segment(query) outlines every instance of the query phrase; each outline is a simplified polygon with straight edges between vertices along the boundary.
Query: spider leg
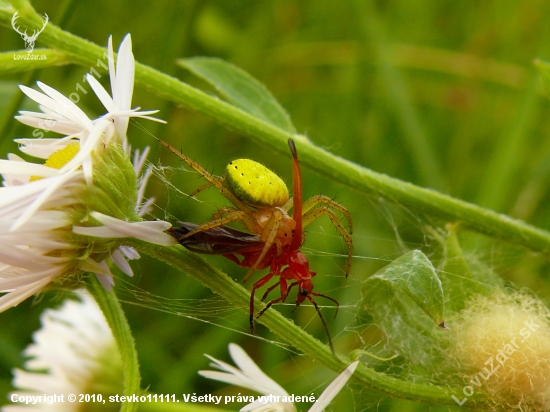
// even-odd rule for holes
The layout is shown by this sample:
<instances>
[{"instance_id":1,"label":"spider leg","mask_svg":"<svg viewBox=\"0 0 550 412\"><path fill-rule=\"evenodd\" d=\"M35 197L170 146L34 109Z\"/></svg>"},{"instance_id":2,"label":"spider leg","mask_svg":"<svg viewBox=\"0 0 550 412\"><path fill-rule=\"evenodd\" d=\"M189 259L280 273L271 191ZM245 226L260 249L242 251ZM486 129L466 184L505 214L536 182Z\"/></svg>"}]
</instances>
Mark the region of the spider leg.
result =
<instances>
[{"instance_id":1,"label":"spider leg","mask_svg":"<svg viewBox=\"0 0 550 412\"><path fill-rule=\"evenodd\" d=\"M268 302L264 308L257 314L256 319L260 318L273 304L285 301L288 295L288 293L290 289L287 284L286 280L282 277L279 282L280 286L281 296Z\"/></svg>"},{"instance_id":2,"label":"spider leg","mask_svg":"<svg viewBox=\"0 0 550 412\"><path fill-rule=\"evenodd\" d=\"M268 274L256 282L253 286L251 291L250 304L250 311L249 315L250 323L250 329L252 334L254 334L255 327L254 324L254 298L256 289L257 289L265 285L275 274L276 273L270 271Z\"/></svg>"},{"instance_id":3,"label":"spider leg","mask_svg":"<svg viewBox=\"0 0 550 412\"><path fill-rule=\"evenodd\" d=\"M223 184L223 178L218 178L210 173L199 164L193 160L177 150L167 143L157 138L158 141L172 152L183 160L192 168L206 179L209 183L211 185L215 187L239 209L245 213L250 214L249 210L245 203L239 199L227 188ZM207 188L206 186L202 186L199 191Z\"/></svg>"},{"instance_id":4,"label":"spider leg","mask_svg":"<svg viewBox=\"0 0 550 412\"><path fill-rule=\"evenodd\" d=\"M220 218L224 215L231 212L236 211L238 211L239 210L233 207L227 206L222 208L217 211L211 216L211 220L216 220Z\"/></svg>"},{"instance_id":5,"label":"spider leg","mask_svg":"<svg viewBox=\"0 0 550 412\"><path fill-rule=\"evenodd\" d=\"M266 228L270 228L269 233L265 241L265 244L260 255L254 264L250 269L245 277L244 276L243 282L245 282L254 272L265 257L271 247L275 242L279 227L281 221L283 217L282 212L279 210L275 209L274 213L269 219L265 227Z\"/></svg>"},{"instance_id":6,"label":"spider leg","mask_svg":"<svg viewBox=\"0 0 550 412\"><path fill-rule=\"evenodd\" d=\"M346 277L348 276L351 268L351 264L353 252L353 245L350 233L348 233L343 225L338 218L338 217L333 210L326 206L322 206L310 210L303 215L304 228L306 226L323 215L327 215L335 226L342 236L347 245L348 249L348 255L346 271Z\"/></svg>"},{"instance_id":7,"label":"spider leg","mask_svg":"<svg viewBox=\"0 0 550 412\"><path fill-rule=\"evenodd\" d=\"M336 355L332 342L328 327L321 313L320 309L314 299L309 295L307 297L309 301L313 304L316 309L319 316L322 322L326 332L331 350L334 356L336 356Z\"/></svg>"},{"instance_id":8,"label":"spider leg","mask_svg":"<svg viewBox=\"0 0 550 412\"><path fill-rule=\"evenodd\" d=\"M287 212L293 207L293 197L291 197L287 202L286 204L281 207Z\"/></svg>"},{"instance_id":9,"label":"spider leg","mask_svg":"<svg viewBox=\"0 0 550 412\"><path fill-rule=\"evenodd\" d=\"M177 239L179 241L187 238L197 233L206 231L206 230L226 224L236 220L245 220L246 216L245 212L240 210L236 210L229 213L224 217L212 220L201 225L197 227L193 230Z\"/></svg>"},{"instance_id":10,"label":"spider leg","mask_svg":"<svg viewBox=\"0 0 550 412\"><path fill-rule=\"evenodd\" d=\"M337 210L343 214L346 218L348 222L349 228L349 233L351 234L353 233L352 220L351 215L345 207L334 200L326 196L322 195L316 195L304 202L302 207L304 215L313 208L320 203L323 203L330 208Z\"/></svg>"},{"instance_id":11,"label":"spider leg","mask_svg":"<svg viewBox=\"0 0 550 412\"><path fill-rule=\"evenodd\" d=\"M193 197L199 193L215 185L212 184L214 183L209 182L204 185L194 190L194 191L188 196ZM217 181L223 182L224 178L222 177L216 179L219 180Z\"/></svg>"}]
</instances>

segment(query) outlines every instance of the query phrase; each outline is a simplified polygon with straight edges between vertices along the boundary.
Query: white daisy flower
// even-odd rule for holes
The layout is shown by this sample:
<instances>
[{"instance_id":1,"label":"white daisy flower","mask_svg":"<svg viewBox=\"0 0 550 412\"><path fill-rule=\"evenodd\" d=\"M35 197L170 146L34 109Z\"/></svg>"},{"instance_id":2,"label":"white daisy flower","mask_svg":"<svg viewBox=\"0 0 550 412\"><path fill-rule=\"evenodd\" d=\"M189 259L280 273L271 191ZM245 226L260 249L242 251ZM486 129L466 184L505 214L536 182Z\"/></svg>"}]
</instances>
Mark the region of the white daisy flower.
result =
<instances>
[{"instance_id":1,"label":"white daisy flower","mask_svg":"<svg viewBox=\"0 0 550 412\"><path fill-rule=\"evenodd\" d=\"M108 43L108 60L112 97L92 75L87 74L86 79L93 90L108 112L104 115L95 120L90 120L84 112L71 100L49 86L41 82L37 82L38 87L44 92L42 93L25 86L20 86L22 91L30 98L38 103L42 112L20 111L21 115L16 117L19 121L32 127L47 130L68 135L63 139L19 139L15 141L23 145L22 151L37 157L46 158L56 150L65 146L75 139L80 142L80 149L78 154L60 169L59 174L75 168L83 167L86 180L89 185L93 178L91 153L101 147L100 143L109 144L113 139L124 147L128 146L126 134L129 118L136 117L161 122L165 121L148 116L158 112L157 110L139 112L139 108L131 109L131 101L133 93L135 62L131 47L131 38L128 34L121 43L116 64L116 70L111 36ZM96 127L99 122L101 127Z\"/></svg>"},{"instance_id":2,"label":"white daisy flower","mask_svg":"<svg viewBox=\"0 0 550 412\"><path fill-rule=\"evenodd\" d=\"M14 403L2 407L2 412L34 412L41 411L70 412L79 410L82 405L78 402L69 402L67 398L69 394L100 394L105 398L123 391L123 370L121 357L110 329L100 309L92 297L87 294L85 290L78 290L77 294L81 301L67 300L58 308L45 310L40 317L41 328L33 334L33 343L26 348L22 355L29 358L24 365L24 370L14 369L13 386L18 389L7 396ZM33 396L37 403L27 405L24 400ZM64 402L59 401L62 395Z\"/></svg>"},{"instance_id":3,"label":"white daisy flower","mask_svg":"<svg viewBox=\"0 0 550 412\"><path fill-rule=\"evenodd\" d=\"M253 390L263 395L253 402L240 409L241 412L251 411L256 412L296 412L295 404L287 400L291 397L285 390L262 371L241 347L231 342L229 348L230 355L238 368L216 359L208 355L204 355L212 361L211 366L222 371L203 370L198 372L201 376ZM357 367L358 361L350 364L325 390L308 412L320 412L324 410L345 385Z\"/></svg>"},{"instance_id":4,"label":"white daisy flower","mask_svg":"<svg viewBox=\"0 0 550 412\"><path fill-rule=\"evenodd\" d=\"M161 221L144 222L142 216L150 211L153 198L144 202L144 193L151 167L142 174L148 148L141 154L136 150L133 165L130 161L126 132L129 117L147 117L154 112L142 112L130 109L133 86L134 60L128 35L119 50L116 74L111 72L112 99L97 81L89 82L109 113L92 121L69 99L42 83L37 84L44 93L21 87L27 95L39 103L43 113L22 112L19 121L39 128L44 124L56 132L71 134L59 139L19 139L24 151L33 156L48 160L43 164L27 162L15 155L9 155L7 160L0 160L0 173L3 177L3 185L0 189L0 240L4 246L0 254L0 292L9 292L0 298L0 312L15 305L38 292L51 282L63 283L79 281L76 275L93 271L108 290L113 284L113 276L107 263L112 262L128 275L134 275L127 260L140 258L136 251L116 239L127 237L135 237L149 242L167 246L173 245L177 242L164 231L170 227L169 223ZM114 71L113 42L109 41L110 70Z\"/></svg>"}]
</instances>

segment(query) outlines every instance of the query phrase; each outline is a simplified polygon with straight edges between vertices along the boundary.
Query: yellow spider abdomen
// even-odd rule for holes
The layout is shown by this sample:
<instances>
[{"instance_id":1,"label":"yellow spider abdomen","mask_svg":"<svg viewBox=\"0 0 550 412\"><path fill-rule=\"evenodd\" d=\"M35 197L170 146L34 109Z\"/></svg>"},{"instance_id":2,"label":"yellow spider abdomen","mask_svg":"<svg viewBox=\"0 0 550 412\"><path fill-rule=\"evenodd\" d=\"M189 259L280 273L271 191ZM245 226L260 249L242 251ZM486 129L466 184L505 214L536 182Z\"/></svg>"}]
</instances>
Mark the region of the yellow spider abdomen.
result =
<instances>
[{"instance_id":1,"label":"yellow spider abdomen","mask_svg":"<svg viewBox=\"0 0 550 412\"><path fill-rule=\"evenodd\" d=\"M264 166L254 161L247 159L238 159L229 163L226 169L226 175L224 183L235 196L244 202L255 207L279 207L285 205L289 198L289 193L286 185L280 177Z\"/></svg>"}]
</instances>

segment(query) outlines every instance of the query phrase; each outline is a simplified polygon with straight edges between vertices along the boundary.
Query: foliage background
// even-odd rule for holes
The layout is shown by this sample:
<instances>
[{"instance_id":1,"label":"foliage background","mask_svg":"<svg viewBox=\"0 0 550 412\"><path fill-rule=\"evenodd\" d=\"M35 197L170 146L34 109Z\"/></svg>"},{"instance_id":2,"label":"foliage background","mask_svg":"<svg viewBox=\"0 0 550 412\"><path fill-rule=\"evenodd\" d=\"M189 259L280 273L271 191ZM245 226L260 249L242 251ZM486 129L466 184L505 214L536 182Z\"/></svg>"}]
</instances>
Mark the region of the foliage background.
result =
<instances>
[{"instance_id":1,"label":"foliage background","mask_svg":"<svg viewBox=\"0 0 550 412\"><path fill-rule=\"evenodd\" d=\"M217 56L237 64L264 83L288 111L299 131L331 152L372 169L423 186L433 187L453 196L518 217L540 227L550 229L546 205L549 199L550 147L547 93L531 63L535 57L550 59L550 38L547 31L548 3L542 0L526 2L387 1L372 2L315 0L233 1L83 1L34 1L34 7L64 29L104 46L110 33L117 45L125 34L131 32L135 59L199 87L207 87L175 64L177 58L195 56ZM260 365L292 394L320 393L335 374L275 345L247 336L247 317L214 297L206 288L186 276L145 257L133 264L136 275L129 286L118 280L124 299L132 303L125 306L137 344L144 385L158 393L231 393L228 387L198 377L196 371L208 367L203 352L227 361L227 342L240 343ZM383 201L362 197L303 168L305 197L323 192L347 206L355 220L355 259L350 279L343 279L343 259L344 245L328 222L312 225L306 245L313 270L317 270L316 289L337 298L345 308L336 320L330 319L332 311L324 309L338 351L356 347L360 339L375 342L379 337L375 328L357 329L357 290L368 276L409 248L430 248L430 231L424 227L444 224ZM171 143L215 173L221 174L225 163L240 156L257 159L291 182L290 156L279 156L200 115L183 109L137 88L132 101L144 109L158 108L168 125L143 125L154 135ZM0 315L0 404L11 389L11 369L22 364L21 352L39 325L38 317L44 307L57 305L61 298L58 292L51 292ZM514 285L534 289L543 300L550 297L548 263L538 257L472 236L463 239L472 252ZM10 102L22 97L16 85L31 83L38 79L69 95L88 69L73 65L0 79L0 156L18 149L11 139L29 136L31 129L11 120ZM158 199L157 218L204 222L224 200L213 191L201 194L199 203L168 187L158 175L148 191ZM165 177L185 194L204 183L202 179L181 169L182 163L160 147L153 138L133 127L128 131L134 147L152 146L151 162L176 167L165 171ZM365 391L341 396L333 410L424 410L425 406ZM153 310L156 304L138 299L130 294L135 287L169 299L195 299L184 313L197 316L211 324ZM303 308L290 315L291 307L276 307L321 340L327 340L312 308ZM21 49L24 43L11 27L0 27L0 51ZM215 256L208 260L238 280L246 272ZM80 107L92 115L103 113L97 101L84 97ZM267 339L277 339L261 326L257 334ZM20 107L31 108L24 100Z\"/></svg>"}]
</instances>

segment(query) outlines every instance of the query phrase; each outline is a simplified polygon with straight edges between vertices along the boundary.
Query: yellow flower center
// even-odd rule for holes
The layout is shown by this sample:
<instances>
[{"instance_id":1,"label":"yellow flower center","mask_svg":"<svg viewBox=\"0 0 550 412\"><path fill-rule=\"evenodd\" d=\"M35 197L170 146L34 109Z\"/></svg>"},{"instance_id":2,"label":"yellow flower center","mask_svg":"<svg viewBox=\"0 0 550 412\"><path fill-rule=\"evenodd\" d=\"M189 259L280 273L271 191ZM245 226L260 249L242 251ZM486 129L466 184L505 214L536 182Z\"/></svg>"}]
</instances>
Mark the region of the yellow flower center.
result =
<instances>
[{"instance_id":1,"label":"yellow flower center","mask_svg":"<svg viewBox=\"0 0 550 412\"><path fill-rule=\"evenodd\" d=\"M61 169L65 165L71 160L73 159L80 149L80 143L71 143L63 148L58 150L51 154L44 164L46 166L57 169ZM43 178L39 176L31 176L30 181L37 181Z\"/></svg>"}]
</instances>

